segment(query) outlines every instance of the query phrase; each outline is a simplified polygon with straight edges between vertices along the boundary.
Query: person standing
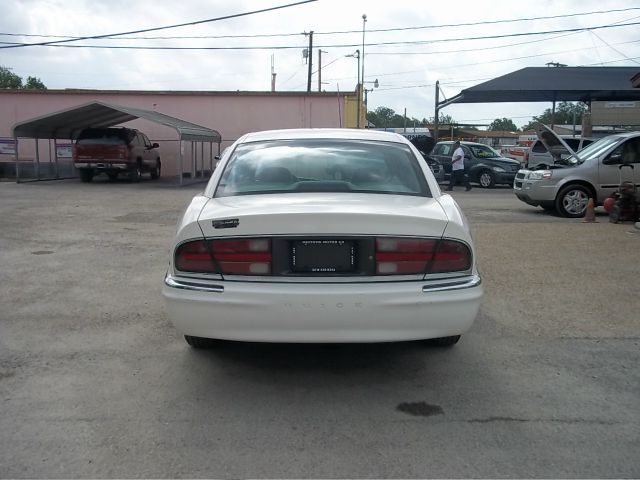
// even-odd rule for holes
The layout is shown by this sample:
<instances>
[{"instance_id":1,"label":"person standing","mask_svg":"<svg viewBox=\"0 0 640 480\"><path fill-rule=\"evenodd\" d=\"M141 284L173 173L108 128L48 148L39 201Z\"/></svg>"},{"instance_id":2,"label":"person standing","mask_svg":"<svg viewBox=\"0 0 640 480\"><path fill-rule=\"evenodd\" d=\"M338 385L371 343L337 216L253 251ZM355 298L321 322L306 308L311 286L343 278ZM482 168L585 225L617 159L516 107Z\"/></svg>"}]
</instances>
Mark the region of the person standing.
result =
<instances>
[{"instance_id":1,"label":"person standing","mask_svg":"<svg viewBox=\"0 0 640 480\"><path fill-rule=\"evenodd\" d=\"M452 191L454 186L460 183L464 183L466 192L472 188L469 182L468 177L465 173L464 156L464 152L460 144L460 141L455 141L453 145L454 151L452 157L452 168L450 180L450 184L447 191Z\"/></svg>"}]
</instances>

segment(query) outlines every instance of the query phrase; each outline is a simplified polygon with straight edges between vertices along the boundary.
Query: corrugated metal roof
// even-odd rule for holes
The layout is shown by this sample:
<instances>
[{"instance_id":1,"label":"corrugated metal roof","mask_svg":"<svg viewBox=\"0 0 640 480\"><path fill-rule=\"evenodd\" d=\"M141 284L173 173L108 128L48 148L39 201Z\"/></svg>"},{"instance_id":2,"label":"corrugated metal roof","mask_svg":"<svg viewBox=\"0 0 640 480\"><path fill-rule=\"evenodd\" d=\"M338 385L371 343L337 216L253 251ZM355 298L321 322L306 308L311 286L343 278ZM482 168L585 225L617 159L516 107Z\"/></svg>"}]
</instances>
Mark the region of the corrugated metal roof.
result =
<instances>
[{"instance_id":1,"label":"corrugated metal roof","mask_svg":"<svg viewBox=\"0 0 640 480\"><path fill-rule=\"evenodd\" d=\"M82 129L92 127L108 127L121 124L138 118L142 118L147 120L174 128L178 133L181 140L188 140L221 143L221 136L218 131L176 118L162 113L135 108L99 102L94 102L56 112L16 124L13 129L13 137L39 138L74 139Z\"/></svg>"},{"instance_id":2,"label":"corrugated metal roof","mask_svg":"<svg viewBox=\"0 0 640 480\"><path fill-rule=\"evenodd\" d=\"M640 72L640 67L528 67L463 90L456 96L440 104L442 106L454 103L530 102L577 101L640 100L640 89L633 87L632 78Z\"/></svg>"}]
</instances>

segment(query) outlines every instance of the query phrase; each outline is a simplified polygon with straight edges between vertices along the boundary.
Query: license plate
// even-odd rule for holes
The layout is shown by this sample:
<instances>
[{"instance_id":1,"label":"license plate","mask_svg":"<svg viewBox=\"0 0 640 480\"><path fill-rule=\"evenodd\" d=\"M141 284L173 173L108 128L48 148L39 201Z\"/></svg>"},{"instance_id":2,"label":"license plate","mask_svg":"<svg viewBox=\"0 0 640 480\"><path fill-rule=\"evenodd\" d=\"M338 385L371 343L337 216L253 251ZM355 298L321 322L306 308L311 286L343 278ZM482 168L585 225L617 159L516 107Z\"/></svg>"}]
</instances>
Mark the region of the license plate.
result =
<instances>
[{"instance_id":1,"label":"license plate","mask_svg":"<svg viewBox=\"0 0 640 480\"><path fill-rule=\"evenodd\" d=\"M355 242L350 240L336 239L315 239L313 240L301 240L291 242L291 263L293 272L302 273L346 273L355 271L356 261L356 251Z\"/></svg>"}]
</instances>

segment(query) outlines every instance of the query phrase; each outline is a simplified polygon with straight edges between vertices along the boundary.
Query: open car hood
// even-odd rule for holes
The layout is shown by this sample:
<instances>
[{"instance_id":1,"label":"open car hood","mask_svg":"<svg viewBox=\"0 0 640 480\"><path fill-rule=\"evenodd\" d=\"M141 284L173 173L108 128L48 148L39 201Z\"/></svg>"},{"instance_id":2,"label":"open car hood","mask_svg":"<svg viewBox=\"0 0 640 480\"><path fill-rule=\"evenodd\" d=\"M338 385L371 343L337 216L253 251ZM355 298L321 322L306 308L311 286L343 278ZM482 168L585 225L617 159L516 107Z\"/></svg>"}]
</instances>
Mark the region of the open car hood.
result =
<instances>
[{"instance_id":1,"label":"open car hood","mask_svg":"<svg viewBox=\"0 0 640 480\"><path fill-rule=\"evenodd\" d=\"M555 159L560 157L563 153L572 155L579 159L580 159L579 155L561 138L552 130L542 123L535 123L534 128L539 139Z\"/></svg>"}]
</instances>

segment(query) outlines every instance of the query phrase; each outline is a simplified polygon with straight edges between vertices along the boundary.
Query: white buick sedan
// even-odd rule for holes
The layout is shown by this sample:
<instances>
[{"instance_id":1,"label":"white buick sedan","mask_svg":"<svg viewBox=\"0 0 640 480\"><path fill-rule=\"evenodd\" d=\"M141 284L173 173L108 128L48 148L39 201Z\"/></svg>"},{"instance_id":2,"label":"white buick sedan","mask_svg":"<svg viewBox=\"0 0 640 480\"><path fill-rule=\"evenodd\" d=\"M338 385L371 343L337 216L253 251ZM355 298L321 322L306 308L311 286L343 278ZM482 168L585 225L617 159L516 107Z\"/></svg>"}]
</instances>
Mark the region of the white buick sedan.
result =
<instances>
[{"instance_id":1,"label":"white buick sedan","mask_svg":"<svg viewBox=\"0 0 640 480\"><path fill-rule=\"evenodd\" d=\"M178 225L163 288L169 318L192 347L208 347L213 339L270 342L381 342L432 339L438 345L452 345L470 328L478 312L483 293L469 226L461 209L450 195L442 194L427 164L408 140L394 133L344 129L300 129L259 132L245 135L228 148L203 193L193 198Z\"/></svg>"}]
</instances>

